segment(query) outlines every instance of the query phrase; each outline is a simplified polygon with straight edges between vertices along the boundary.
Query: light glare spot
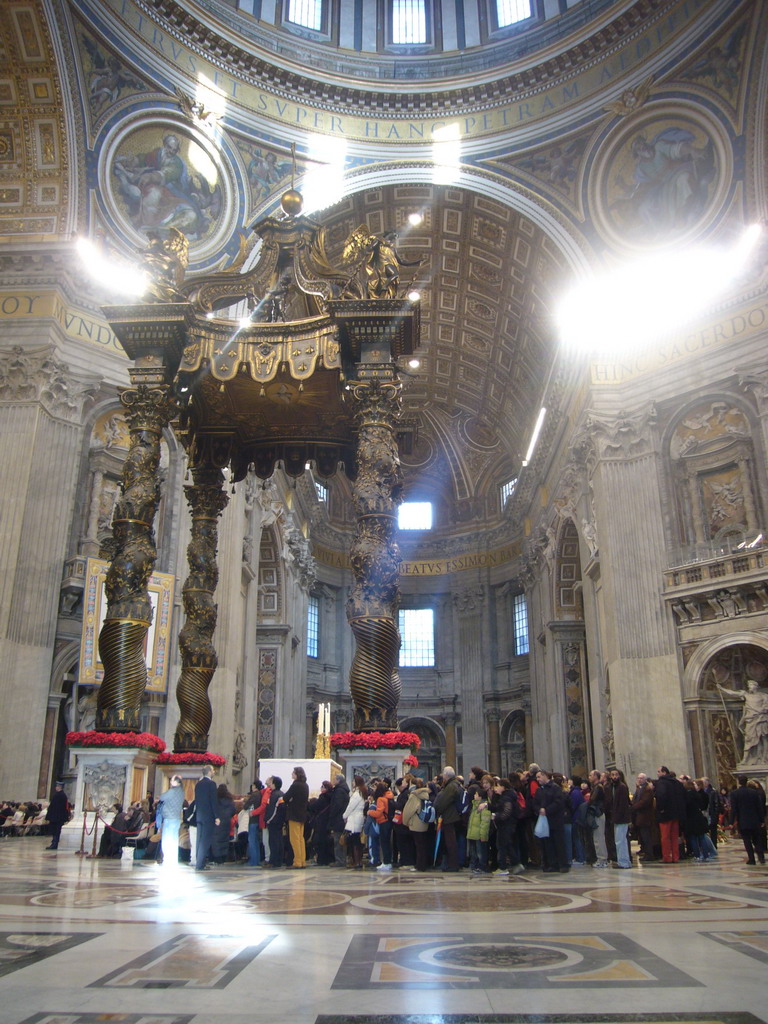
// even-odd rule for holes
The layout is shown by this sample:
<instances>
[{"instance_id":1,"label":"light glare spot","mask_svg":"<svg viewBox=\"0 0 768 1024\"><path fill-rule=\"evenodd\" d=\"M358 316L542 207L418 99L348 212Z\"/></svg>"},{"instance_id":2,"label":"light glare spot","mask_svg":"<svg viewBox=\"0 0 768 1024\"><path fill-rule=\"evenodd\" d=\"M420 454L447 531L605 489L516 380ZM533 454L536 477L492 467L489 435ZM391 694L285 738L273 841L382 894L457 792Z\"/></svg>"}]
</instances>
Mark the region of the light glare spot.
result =
<instances>
[{"instance_id":1,"label":"light glare spot","mask_svg":"<svg viewBox=\"0 0 768 1024\"><path fill-rule=\"evenodd\" d=\"M730 249L695 248L656 253L592 278L568 292L559 305L556 318L562 340L568 348L601 356L622 355L650 345L680 328L711 305L745 268L762 232L761 225L750 225Z\"/></svg>"},{"instance_id":2,"label":"light glare spot","mask_svg":"<svg viewBox=\"0 0 768 1024\"><path fill-rule=\"evenodd\" d=\"M458 180L461 154L460 130L458 122L438 128L433 134L434 139L432 152L433 160L433 183L448 185Z\"/></svg>"},{"instance_id":3,"label":"light glare spot","mask_svg":"<svg viewBox=\"0 0 768 1024\"><path fill-rule=\"evenodd\" d=\"M77 239L76 249L87 272L92 279L113 293L133 298L139 298L146 292L149 282L147 274L133 266L109 258L100 247L94 244L90 239L81 236Z\"/></svg>"}]
</instances>

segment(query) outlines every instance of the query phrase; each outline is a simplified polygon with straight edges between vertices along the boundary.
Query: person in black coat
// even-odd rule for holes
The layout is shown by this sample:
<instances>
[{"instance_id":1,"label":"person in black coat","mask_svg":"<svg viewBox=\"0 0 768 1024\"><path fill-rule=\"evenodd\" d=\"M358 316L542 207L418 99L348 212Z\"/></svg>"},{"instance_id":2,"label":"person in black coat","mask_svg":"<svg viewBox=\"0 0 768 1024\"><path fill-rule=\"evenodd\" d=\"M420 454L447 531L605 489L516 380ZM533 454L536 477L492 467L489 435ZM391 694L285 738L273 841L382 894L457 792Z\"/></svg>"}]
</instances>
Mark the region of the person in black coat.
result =
<instances>
[{"instance_id":1,"label":"person in black coat","mask_svg":"<svg viewBox=\"0 0 768 1024\"><path fill-rule=\"evenodd\" d=\"M317 866L329 866L334 864L333 840L329 832L329 813L334 788L330 781L324 781L321 785L321 791L317 798L310 799L308 806L309 811L307 820L309 828L311 825L311 842Z\"/></svg>"},{"instance_id":2,"label":"person in black coat","mask_svg":"<svg viewBox=\"0 0 768 1024\"><path fill-rule=\"evenodd\" d=\"M555 783L548 772L540 769L536 777L539 784L533 799L534 810L537 816L546 816L549 827L549 836L541 840L543 871L550 873L559 871L564 873L570 871L570 862L567 856L565 842L565 807L567 796L561 787Z\"/></svg>"},{"instance_id":3,"label":"person in black coat","mask_svg":"<svg viewBox=\"0 0 768 1024\"><path fill-rule=\"evenodd\" d=\"M50 827L51 844L45 849L52 850L57 850L63 825L69 820L70 812L69 803L64 788L64 783L58 780L55 784L55 790L46 813L46 818Z\"/></svg>"},{"instance_id":4,"label":"person in black coat","mask_svg":"<svg viewBox=\"0 0 768 1024\"><path fill-rule=\"evenodd\" d=\"M339 773L335 777L328 817L329 829L333 837L335 866L340 867L346 867L346 849L340 845L340 840L345 831L346 826L343 815L348 805L350 798L350 791L345 777Z\"/></svg>"},{"instance_id":5,"label":"person in black coat","mask_svg":"<svg viewBox=\"0 0 768 1024\"><path fill-rule=\"evenodd\" d=\"M686 814L685 819L685 833L690 844L693 855L699 862L710 858L702 838L708 833L709 824L701 806L700 794L696 789L693 781L687 781L685 785L685 790L684 794Z\"/></svg>"},{"instance_id":6,"label":"person in black coat","mask_svg":"<svg viewBox=\"0 0 768 1024\"><path fill-rule=\"evenodd\" d=\"M202 777L195 785L195 816L197 827L196 860L195 868L199 871L205 870L211 847L215 827L221 823L218 814L217 788L212 778L213 766L207 765L202 767Z\"/></svg>"},{"instance_id":7,"label":"person in black coat","mask_svg":"<svg viewBox=\"0 0 768 1024\"><path fill-rule=\"evenodd\" d=\"M226 785L222 782L217 789L217 815L218 821L214 829L212 841L212 850L213 860L218 864L225 863L228 859L232 817L237 812L234 800Z\"/></svg>"},{"instance_id":8,"label":"person in black coat","mask_svg":"<svg viewBox=\"0 0 768 1024\"><path fill-rule=\"evenodd\" d=\"M755 854L760 864L765 864L765 848L762 831L765 820L765 797L762 791L748 786L746 777L740 777L738 788L730 794L731 816L731 823L737 826L747 854L747 864L755 865Z\"/></svg>"},{"instance_id":9,"label":"person in black coat","mask_svg":"<svg viewBox=\"0 0 768 1024\"><path fill-rule=\"evenodd\" d=\"M269 861L262 866L281 869L284 865L284 853L283 828L286 820L285 815L284 795L282 791L282 779L278 776L273 776L267 779L267 785L271 792L265 815L265 824L268 831L270 856Z\"/></svg>"}]
</instances>

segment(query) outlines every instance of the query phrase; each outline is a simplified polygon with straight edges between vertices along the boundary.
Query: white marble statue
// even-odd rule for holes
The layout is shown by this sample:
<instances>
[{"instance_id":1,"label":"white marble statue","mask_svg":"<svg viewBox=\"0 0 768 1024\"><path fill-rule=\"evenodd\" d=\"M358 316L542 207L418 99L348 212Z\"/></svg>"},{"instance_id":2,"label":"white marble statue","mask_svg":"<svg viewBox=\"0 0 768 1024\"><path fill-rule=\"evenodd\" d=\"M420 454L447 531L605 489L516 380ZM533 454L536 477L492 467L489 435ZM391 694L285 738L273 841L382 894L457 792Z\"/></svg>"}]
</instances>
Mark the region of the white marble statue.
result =
<instances>
[{"instance_id":1,"label":"white marble statue","mask_svg":"<svg viewBox=\"0 0 768 1024\"><path fill-rule=\"evenodd\" d=\"M746 690L732 690L719 686L720 693L740 699L744 705L739 724L744 740L743 764L768 764L768 692L761 690L756 680L748 679L746 683Z\"/></svg>"}]
</instances>

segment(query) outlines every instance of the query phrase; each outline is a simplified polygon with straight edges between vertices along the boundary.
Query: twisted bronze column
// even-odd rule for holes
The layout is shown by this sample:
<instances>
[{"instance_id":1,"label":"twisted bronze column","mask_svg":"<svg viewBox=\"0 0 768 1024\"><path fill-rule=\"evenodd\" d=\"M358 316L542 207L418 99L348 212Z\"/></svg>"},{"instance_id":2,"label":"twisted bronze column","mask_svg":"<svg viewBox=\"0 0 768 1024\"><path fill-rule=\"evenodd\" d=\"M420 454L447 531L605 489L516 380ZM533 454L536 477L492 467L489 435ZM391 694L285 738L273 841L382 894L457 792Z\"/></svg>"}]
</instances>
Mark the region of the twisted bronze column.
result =
<instances>
[{"instance_id":1,"label":"twisted bronze column","mask_svg":"<svg viewBox=\"0 0 768 1024\"><path fill-rule=\"evenodd\" d=\"M350 672L350 687L355 709L355 730L397 729L397 710L401 689L398 667L400 640L397 618L399 599L399 550L395 540L396 510L403 486L394 425L400 414L401 385L398 380L370 380L352 382L351 395L356 404L355 415L358 431L357 476L353 486L353 502L357 519L357 529L350 553L355 582L345 611L357 644Z\"/></svg>"},{"instance_id":2,"label":"twisted bronze column","mask_svg":"<svg viewBox=\"0 0 768 1024\"><path fill-rule=\"evenodd\" d=\"M112 524L114 552L106 579L107 612L99 637L99 654L104 667L104 677L98 693L96 728L102 731L133 731L139 728L139 709L146 682L145 641L153 613L146 585L157 559L153 524L160 498L160 489L157 477L162 431L177 412L169 387L140 384L125 391L121 396L130 432L130 449L123 468L122 494L116 505Z\"/></svg>"},{"instance_id":3,"label":"twisted bronze column","mask_svg":"<svg viewBox=\"0 0 768 1024\"><path fill-rule=\"evenodd\" d=\"M180 717L174 739L174 751L179 752L206 752L208 743L208 732L213 718L208 689L218 663L217 655L212 640L217 620L217 606L213 599L218 580L217 554L218 518L228 503L228 497L223 488L224 477L221 470L206 461L191 468L194 484L184 488L191 515L191 538L187 550L189 573L182 589L186 621L179 634L182 668L176 691Z\"/></svg>"}]
</instances>

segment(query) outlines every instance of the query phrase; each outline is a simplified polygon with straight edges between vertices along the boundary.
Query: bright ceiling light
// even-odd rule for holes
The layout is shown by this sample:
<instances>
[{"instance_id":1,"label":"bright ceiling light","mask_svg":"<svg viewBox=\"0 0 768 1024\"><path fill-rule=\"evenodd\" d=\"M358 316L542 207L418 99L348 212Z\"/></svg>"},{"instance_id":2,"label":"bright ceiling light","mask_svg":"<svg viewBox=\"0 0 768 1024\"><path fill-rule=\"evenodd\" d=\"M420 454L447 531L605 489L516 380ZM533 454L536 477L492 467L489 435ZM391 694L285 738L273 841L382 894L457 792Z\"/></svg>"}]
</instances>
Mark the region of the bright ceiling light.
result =
<instances>
[{"instance_id":1,"label":"bright ceiling light","mask_svg":"<svg viewBox=\"0 0 768 1024\"><path fill-rule=\"evenodd\" d=\"M413 369L417 369L421 366L420 360L416 358L413 358L408 361L409 368Z\"/></svg>"},{"instance_id":2,"label":"bright ceiling light","mask_svg":"<svg viewBox=\"0 0 768 1024\"><path fill-rule=\"evenodd\" d=\"M331 206L343 199L347 148L346 139L331 137L318 138L313 136L308 139L308 157L312 163L307 168L301 187L304 204L304 213L309 214Z\"/></svg>"},{"instance_id":3,"label":"bright ceiling light","mask_svg":"<svg viewBox=\"0 0 768 1024\"><path fill-rule=\"evenodd\" d=\"M433 167L433 182L437 184L450 185L457 181L459 176L461 153L460 126L458 122L437 128L433 134L434 141L432 149Z\"/></svg>"},{"instance_id":4,"label":"bright ceiling light","mask_svg":"<svg viewBox=\"0 0 768 1024\"><path fill-rule=\"evenodd\" d=\"M226 92L203 73L199 73L195 94L195 101L198 107L201 124L205 127L215 126L216 120L221 118L226 114L227 106Z\"/></svg>"},{"instance_id":5,"label":"bright ceiling light","mask_svg":"<svg viewBox=\"0 0 768 1024\"><path fill-rule=\"evenodd\" d=\"M409 224L415 227L421 225L424 219L422 214L419 212L412 212L408 217Z\"/></svg>"},{"instance_id":6,"label":"bright ceiling light","mask_svg":"<svg viewBox=\"0 0 768 1024\"><path fill-rule=\"evenodd\" d=\"M658 252L595 277L573 289L561 302L556 315L560 336L566 346L595 355L621 355L650 345L681 327L710 306L745 268L762 232L760 225L751 225L742 234L736 244L727 249L701 248Z\"/></svg>"},{"instance_id":7,"label":"bright ceiling light","mask_svg":"<svg viewBox=\"0 0 768 1024\"><path fill-rule=\"evenodd\" d=\"M76 243L76 249L86 270L91 278L111 292L128 297L139 298L143 296L150 282L146 273L131 265L111 258L101 248L86 237L79 237Z\"/></svg>"},{"instance_id":8,"label":"bright ceiling light","mask_svg":"<svg viewBox=\"0 0 768 1024\"><path fill-rule=\"evenodd\" d=\"M407 296L410 301L415 302L419 301L421 297L421 293L416 289L411 289L413 290L409 291Z\"/></svg>"},{"instance_id":9,"label":"bright ceiling light","mask_svg":"<svg viewBox=\"0 0 768 1024\"><path fill-rule=\"evenodd\" d=\"M542 407L540 410L528 448L525 457L522 461L523 467L527 466L532 456L541 431L546 413L546 408Z\"/></svg>"}]
</instances>

